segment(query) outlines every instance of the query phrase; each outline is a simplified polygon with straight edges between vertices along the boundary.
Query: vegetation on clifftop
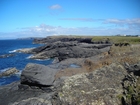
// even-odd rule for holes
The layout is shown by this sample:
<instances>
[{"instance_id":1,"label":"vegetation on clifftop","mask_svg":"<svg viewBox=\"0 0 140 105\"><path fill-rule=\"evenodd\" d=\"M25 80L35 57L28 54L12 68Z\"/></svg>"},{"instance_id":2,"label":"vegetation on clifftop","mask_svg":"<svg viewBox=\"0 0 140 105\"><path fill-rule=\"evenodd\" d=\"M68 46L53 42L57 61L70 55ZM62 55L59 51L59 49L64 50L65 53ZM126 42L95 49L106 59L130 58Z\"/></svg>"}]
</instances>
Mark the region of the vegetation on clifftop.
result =
<instances>
[{"instance_id":1,"label":"vegetation on clifftop","mask_svg":"<svg viewBox=\"0 0 140 105\"><path fill-rule=\"evenodd\" d=\"M136 44L140 44L140 37L134 37L130 36L132 37L120 36L94 36L92 39L92 41L98 41L107 40L107 39L114 43L125 43Z\"/></svg>"}]
</instances>

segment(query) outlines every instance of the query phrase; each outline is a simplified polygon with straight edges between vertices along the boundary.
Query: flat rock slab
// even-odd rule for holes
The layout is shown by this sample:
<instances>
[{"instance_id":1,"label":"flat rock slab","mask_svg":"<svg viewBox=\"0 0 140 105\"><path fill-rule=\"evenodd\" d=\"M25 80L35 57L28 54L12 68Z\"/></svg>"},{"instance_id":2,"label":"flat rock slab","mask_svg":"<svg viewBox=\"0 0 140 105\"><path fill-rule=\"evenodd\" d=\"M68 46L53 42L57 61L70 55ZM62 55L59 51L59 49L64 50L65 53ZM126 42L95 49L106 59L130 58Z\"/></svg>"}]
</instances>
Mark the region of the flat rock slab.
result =
<instances>
[{"instance_id":1,"label":"flat rock slab","mask_svg":"<svg viewBox=\"0 0 140 105\"><path fill-rule=\"evenodd\" d=\"M25 68L22 73L21 76L21 84L33 85L37 86L41 85L48 86L54 85L53 84L55 78L54 77L57 71L57 69L53 69L49 67L39 64L37 64L29 63Z\"/></svg>"}]
</instances>

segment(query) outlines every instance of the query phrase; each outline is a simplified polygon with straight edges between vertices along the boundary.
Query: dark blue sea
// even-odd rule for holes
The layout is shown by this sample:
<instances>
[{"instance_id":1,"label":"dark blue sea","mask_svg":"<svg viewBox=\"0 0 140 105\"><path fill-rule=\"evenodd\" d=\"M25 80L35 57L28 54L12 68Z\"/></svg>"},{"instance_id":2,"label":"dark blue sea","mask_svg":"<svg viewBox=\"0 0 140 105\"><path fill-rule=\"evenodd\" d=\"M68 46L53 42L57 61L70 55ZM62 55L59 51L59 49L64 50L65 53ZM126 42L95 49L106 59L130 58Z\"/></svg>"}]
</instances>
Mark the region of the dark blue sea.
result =
<instances>
[{"instance_id":1,"label":"dark blue sea","mask_svg":"<svg viewBox=\"0 0 140 105\"><path fill-rule=\"evenodd\" d=\"M12 82L20 80L20 75L22 71L28 63L35 63L47 65L52 63L53 60L52 59L44 60L40 61L42 60L34 60L27 58L32 55L30 54L19 53L15 52L15 50L25 48L31 48L41 46L40 44L32 44L32 41L34 40L20 40L14 39L16 40L0 40L0 55L6 54L10 54L11 53L15 55L10 57L4 58L0 58L0 72L2 72L8 69L9 68L16 67L19 71L20 69L20 72L11 76L8 77L4 77L0 78L0 85L4 85L12 83Z\"/></svg>"}]
</instances>

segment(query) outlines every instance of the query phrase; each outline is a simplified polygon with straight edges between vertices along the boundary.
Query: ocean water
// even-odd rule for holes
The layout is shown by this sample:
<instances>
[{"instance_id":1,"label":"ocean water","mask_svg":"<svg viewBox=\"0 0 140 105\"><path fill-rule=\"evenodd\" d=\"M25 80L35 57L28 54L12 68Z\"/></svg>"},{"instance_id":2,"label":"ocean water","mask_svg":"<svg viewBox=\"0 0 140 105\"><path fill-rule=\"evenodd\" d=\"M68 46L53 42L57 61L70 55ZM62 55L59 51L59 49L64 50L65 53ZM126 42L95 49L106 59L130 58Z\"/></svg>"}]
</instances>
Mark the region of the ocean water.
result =
<instances>
[{"instance_id":1,"label":"ocean water","mask_svg":"<svg viewBox=\"0 0 140 105\"><path fill-rule=\"evenodd\" d=\"M4 58L0 58L0 72L2 72L8 69L9 68L16 67L19 71L20 69L20 72L11 76L5 77L0 78L0 85L4 85L12 83L12 82L20 80L20 75L22 71L28 63L35 63L47 65L52 63L53 59L43 60L35 60L29 59L29 56L31 56L31 54L27 54L14 52L18 49L27 48L31 48L41 46L40 44L32 44L32 40L0 40L0 55L9 54L13 54L15 55L10 57Z\"/></svg>"}]
</instances>

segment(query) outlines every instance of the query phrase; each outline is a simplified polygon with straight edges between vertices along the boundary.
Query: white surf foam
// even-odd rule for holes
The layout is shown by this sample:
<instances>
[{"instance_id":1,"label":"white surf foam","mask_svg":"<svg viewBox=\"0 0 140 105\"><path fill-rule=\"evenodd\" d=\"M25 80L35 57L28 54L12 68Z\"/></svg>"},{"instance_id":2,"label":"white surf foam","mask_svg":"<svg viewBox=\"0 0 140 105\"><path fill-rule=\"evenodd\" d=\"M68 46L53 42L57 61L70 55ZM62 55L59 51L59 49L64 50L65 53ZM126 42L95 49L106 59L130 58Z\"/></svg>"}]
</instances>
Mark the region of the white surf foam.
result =
<instances>
[{"instance_id":1,"label":"white surf foam","mask_svg":"<svg viewBox=\"0 0 140 105\"><path fill-rule=\"evenodd\" d=\"M18 50L11 50L13 51L9 51L9 53L13 53L17 51Z\"/></svg>"},{"instance_id":2,"label":"white surf foam","mask_svg":"<svg viewBox=\"0 0 140 105\"><path fill-rule=\"evenodd\" d=\"M41 61L50 60L50 58L45 58L47 59L32 59L35 60ZM31 56L26 57L26 59L29 59L35 56L33 55L29 55Z\"/></svg>"},{"instance_id":3,"label":"white surf foam","mask_svg":"<svg viewBox=\"0 0 140 105\"><path fill-rule=\"evenodd\" d=\"M1 69L0 72L1 73L6 71L12 67L8 67L10 68Z\"/></svg>"},{"instance_id":4,"label":"white surf foam","mask_svg":"<svg viewBox=\"0 0 140 105\"><path fill-rule=\"evenodd\" d=\"M33 57L33 55L29 55L31 56L26 57L26 59L29 59Z\"/></svg>"}]
</instances>

